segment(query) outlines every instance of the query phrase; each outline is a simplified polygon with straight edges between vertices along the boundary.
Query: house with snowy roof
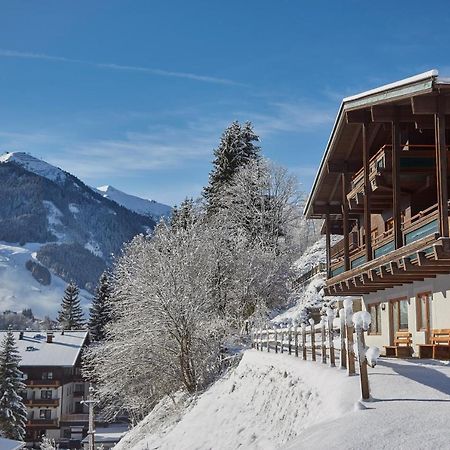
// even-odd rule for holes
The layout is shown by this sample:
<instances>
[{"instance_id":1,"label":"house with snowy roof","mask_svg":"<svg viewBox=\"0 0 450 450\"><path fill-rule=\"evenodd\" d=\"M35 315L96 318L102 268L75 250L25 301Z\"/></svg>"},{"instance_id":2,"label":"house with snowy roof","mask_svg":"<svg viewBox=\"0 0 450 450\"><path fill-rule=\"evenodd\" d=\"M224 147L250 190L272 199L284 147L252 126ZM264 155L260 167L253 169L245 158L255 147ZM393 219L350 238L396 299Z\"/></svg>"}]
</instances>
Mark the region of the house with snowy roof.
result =
<instances>
[{"instance_id":1,"label":"house with snowy roof","mask_svg":"<svg viewBox=\"0 0 450 450\"><path fill-rule=\"evenodd\" d=\"M88 334L87 330L79 331L66 331L41 332L31 331L15 331L14 335L21 359L20 369L23 373L23 380L27 389L21 393L27 408L28 418L26 426L26 440L29 445L37 444L44 434L61 444L67 443L72 448L80 446L80 442L87 432L88 420L87 408L80 402L87 396L88 384L81 376L81 357L82 349L88 344ZM0 331L0 340L6 333Z\"/></svg>"},{"instance_id":2,"label":"house with snowy roof","mask_svg":"<svg viewBox=\"0 0 450 450\"><path fill-rule=\"evenodd\" d=\"M385 347L387 355L413 354L425 357L449 357L450 331L450 300L449 177L450 79L442 78L435 69L403 80L344 99L341 105L305 209L306 217L324 220L326 239L326 267L327 275L325 294L331 296L362 296L365 308L373 315L367 344ZM332 246L331 235L340 235L341 239ZM405 347L406 351L399 352L400 347Z\"/></svg>"}]
</instances>

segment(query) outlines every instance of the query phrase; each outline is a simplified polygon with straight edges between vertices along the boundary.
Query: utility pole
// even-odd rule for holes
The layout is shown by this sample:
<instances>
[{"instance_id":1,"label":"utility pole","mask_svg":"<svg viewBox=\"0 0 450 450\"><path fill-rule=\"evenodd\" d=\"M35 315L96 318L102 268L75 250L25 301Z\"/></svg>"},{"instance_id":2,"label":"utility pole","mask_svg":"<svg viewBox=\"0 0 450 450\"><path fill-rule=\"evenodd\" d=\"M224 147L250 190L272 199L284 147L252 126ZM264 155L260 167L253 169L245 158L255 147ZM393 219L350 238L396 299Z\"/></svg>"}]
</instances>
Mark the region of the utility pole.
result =
<instances>
[{"instance_id":1,"label":"utility pole","mask_svg":"<svg viewBox=\"0 0 450 450\"><path fill-rule=\"evenodd\" d=\"M89 392L88 399L79 402L83 404L88 405L89 409L89 417L88 440L88 446L89 450L95 450L95 440L94 417L94 405L99 402L93 398L94 389L91 383L89 387Z\"/></svg>"}]
</instances>

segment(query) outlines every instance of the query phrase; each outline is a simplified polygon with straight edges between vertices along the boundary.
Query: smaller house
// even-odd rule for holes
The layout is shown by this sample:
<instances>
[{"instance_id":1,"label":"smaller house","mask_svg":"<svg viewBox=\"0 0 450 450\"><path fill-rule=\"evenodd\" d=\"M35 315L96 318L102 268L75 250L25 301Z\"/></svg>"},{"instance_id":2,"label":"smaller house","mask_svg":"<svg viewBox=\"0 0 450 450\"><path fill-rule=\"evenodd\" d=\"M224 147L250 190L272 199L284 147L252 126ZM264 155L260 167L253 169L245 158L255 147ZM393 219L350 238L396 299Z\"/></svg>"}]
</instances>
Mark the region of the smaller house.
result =
<instances>
[{"instance_id":1,"label":"smaller house","mask_svg":"<svg viewBox=\"0 0 450 450\"><path fill-rule=\"evenodd\" d=\"M95 436L94 438L96 446L101 446L104 450L108 450L114 447L127 432L128 430L128 424L112 424L111 426L103 428L97 428L95 431ZM89 450L88 437L86 437L82 442L83 450Z\"/></svg>"}]
</instances>

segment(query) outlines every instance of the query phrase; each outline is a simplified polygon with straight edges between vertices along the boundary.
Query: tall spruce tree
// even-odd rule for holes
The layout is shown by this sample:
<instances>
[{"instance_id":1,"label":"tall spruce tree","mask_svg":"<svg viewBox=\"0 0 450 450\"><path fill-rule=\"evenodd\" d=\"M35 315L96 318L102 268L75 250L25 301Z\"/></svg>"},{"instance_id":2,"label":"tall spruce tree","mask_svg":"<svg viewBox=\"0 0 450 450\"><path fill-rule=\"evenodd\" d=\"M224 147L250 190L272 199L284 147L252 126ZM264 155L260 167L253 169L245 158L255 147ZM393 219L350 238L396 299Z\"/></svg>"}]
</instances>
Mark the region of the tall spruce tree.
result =
<instances>
[{"instance_id":1,"label":"tall spruce tree","mask_svg":"<svg viewBox=\"0 0 450 450\"><path fill-rule=\"evenodd\" d=\"M83 328L84 324L84 318L79 298L79 288L74 282L70 282L67 286L62 300L61 309L59 312L58 319L60 326L63 330L75 330Z\"/></svg>"},{"instance_id":2,"label":"tall spruce tree","mask_svg":"<svg viewBox=\"0 0 450 450\"><path fill-rule=\"evenodd\" d=\"M210 173L208 186L204 188L203 195L207 203L207 207L208 213L216 213L222 206L221 195L224 189L230 182L239 169L254 160L260 158L260 147L255 143L259 141L258 137L254 132L250 121L241 126L238 121L234 121L224 132L219 145L214 151L213 169Z\"/></svg>"},{"instance_id":3,"label":"tall spruce tree","mask_svg":"<svg viewBox=\"0 0 450 450\"><path fill-rule=\"evenodd\" d=\"M89 323L88 324L90 335L92 341L102 341L106 336L105 326L111 321L111 312L109 303L111 295L111 288L108 275L104 271L100 278L92 304L90 311Z\"/></svg>"},{"instance_id":4,"label":"tall spruce tree","mask_svg":"<svg viewBox=\"0 0 450 450\"><path fill-rule=\"evenodd\" d=\"M195 223L197 217L194 208L194 202L192 198L186 198L180 205L180 207L175 208L171 216L170 225L172 230L175 231L182 229L186 230L190 227Z\"/></svg>"},{"instance_id":5,"label":"tall spruce tree","mask_svg":"<svg viewBox=\"0 0 450 450\"><path fill-rule=\"evenodd\" d=\"M6 438L16 440L23 440L25 436L25 426L27 418L27 411L25 406L19 393L25 389L25 384L21 381L22 373L19 369L20 357L12 331L8 331L4 337L0 349L0 435Z\"/></svg>"}]
</instances>

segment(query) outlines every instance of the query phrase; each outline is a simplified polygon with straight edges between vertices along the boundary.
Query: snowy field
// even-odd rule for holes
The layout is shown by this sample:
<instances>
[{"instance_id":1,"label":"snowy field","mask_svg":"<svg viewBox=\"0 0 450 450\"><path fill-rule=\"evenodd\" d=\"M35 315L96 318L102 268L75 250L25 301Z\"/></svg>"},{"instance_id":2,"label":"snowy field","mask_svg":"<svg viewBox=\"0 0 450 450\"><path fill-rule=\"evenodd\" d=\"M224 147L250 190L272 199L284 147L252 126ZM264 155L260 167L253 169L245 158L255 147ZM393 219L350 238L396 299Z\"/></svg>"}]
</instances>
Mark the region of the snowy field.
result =
<instances>
[{"instance_id":1,"label":"snowy field","mask_svg":"<svg viewBox=\"0 0 450 450\"><path fill-rule=\"evenodd\" d=\"M382 359L377 367L369 371L373 402L359 403L360 394L358 377L347 377L345 371L330 368L318 362L302 361L292 356L261 352L246 351L239 366L215 384L188 407L186 414L182 415L182 403L164 402L121 441L116 450L192 449L275 449L279 448L302 449L449 449L450 429L448 422L450 408L450 364L430 361Z\"/></svg>"}]
</instances>

